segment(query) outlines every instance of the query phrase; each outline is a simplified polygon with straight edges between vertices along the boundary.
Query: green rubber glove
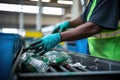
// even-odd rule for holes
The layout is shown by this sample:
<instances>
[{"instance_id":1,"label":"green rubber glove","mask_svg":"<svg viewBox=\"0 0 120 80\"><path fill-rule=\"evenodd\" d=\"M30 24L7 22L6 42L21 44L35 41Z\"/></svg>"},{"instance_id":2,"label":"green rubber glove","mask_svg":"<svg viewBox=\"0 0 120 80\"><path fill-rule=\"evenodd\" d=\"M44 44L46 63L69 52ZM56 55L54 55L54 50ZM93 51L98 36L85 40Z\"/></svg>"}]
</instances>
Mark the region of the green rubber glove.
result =
<instances>
[{"instance_id":1,"label":"green rubber glove","mask_svg":"<svg viewBox=\"0 0 120 80\"><path fill-rule=\"evenodd\" d=\"M66 21L61 23L60 23L56 25L52 33L55 33L62 32L69 28L70 24L68 21Z\"/></svg>"},{"instance_id":2,"label":"green rubber glove","mask_svg":"<svg viewBox=\"0 0 120 80\"><path fill-rule=\"evenodd\" d=\"M43 54L48 51L49 51L53 48L59 43L61 42L61 37L60 33L54 33L56 34L51 34L46 36L42 38L37 40L30 45L30 49L33 50L35 50L35 53Z\"/></svg>"}]
</instances>

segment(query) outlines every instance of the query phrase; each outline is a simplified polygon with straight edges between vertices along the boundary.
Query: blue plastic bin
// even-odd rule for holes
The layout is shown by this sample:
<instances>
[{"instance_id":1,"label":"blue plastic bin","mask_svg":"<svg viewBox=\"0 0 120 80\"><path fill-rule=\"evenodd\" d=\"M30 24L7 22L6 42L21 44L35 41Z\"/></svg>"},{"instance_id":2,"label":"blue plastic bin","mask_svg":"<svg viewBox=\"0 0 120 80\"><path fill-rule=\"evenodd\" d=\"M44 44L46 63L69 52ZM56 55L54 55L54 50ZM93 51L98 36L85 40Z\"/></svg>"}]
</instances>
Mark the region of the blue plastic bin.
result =
<instances>
[{"instance_id":1,"label":"blue plastic bin","mask_svg":"<svg viewBox=\"0 0 120 80\"><path fill-rule=\"evenodd\" d=\"M89 54L88 45L88 43L87 38L83 39L74 41L71 41L67 42L67 49L70 51L79 52L77 53L85 54Z\"/></svg>"},{"instance_id":2,"label":"blue plastic bin","mask_svg":"<svg viewBox=\"0 0 120 80\"><path fill-rule=\"evenodd\" d=\"M1 33L0 34L0 80L7 80L9 77L11 70L14 58L15 54L18 52L21 47L23 43L22 44L22 39L20 35L16 34Z\"/></svg>"},{"instance_id":3,"label":"blue plastic bin","mask_svg":"<svg viewBox=\"0 0 120 80\"><path fill-rule=\"evenodd\" d=\"M76 51L82 54L89 54L88 46L88 42L86 38L84 39L83 39L75 41Z\"/></svg>"},{"instance_id":4,"label":"blue plastic bin","mask_svg":"<svg viewBox=\"0 0 120 80\"><path fill-rule=\"evenodd\" d=\"M76 50L75 41L68 41L67 43L66 41L67 49L67 50L77 52Z\"/></svg>"}]
</instances>

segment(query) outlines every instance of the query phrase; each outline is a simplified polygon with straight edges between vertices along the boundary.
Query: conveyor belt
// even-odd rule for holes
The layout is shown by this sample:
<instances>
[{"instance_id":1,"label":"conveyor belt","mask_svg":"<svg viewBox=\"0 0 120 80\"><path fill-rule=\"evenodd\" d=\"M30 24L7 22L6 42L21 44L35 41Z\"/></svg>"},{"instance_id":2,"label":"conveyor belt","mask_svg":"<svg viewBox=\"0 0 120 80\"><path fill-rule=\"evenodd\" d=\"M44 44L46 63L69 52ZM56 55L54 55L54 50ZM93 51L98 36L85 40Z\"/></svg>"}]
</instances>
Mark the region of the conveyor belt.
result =
<instances>
[{"instance_id":1,"label":"conveyor belt","mask_svg":"<svg viewBox=\"0 0 120 80\"><path fill-rule=\"evenodd\" d=\"M49 70L47 72L41 73L35 73L24 71L24 70L19 72L15 72L17 73L17 80L62 80L60 79L65 80L81 80L79 79L84 80L104 80L102 79L107 80L115 80L119 78L120 78L120 62L112 61L104 59L94 57L87 55L83 55L81 54L68 51L64 51L66 52L71 56L72 56L73 61L74 63L79 62L84 65L86 66L86 68L80 67L75 67L71 66L67 67L66 65L49 65ZM55 50L58 51L60 50ZM17 70L17 67L16 68Z\"/></svg>"}]
</instances>

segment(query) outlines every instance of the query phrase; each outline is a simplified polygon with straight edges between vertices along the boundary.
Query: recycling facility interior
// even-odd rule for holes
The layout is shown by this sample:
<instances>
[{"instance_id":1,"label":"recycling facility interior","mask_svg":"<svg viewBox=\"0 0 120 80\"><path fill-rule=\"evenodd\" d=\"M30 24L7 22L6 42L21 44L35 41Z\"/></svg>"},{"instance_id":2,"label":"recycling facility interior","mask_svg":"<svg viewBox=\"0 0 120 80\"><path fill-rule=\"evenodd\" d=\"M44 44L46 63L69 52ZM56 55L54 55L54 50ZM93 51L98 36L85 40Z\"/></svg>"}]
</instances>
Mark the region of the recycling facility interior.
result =
<instances>
[{"instance_id":1,"label":"recycling facility interior","mask_svg":"<svg viewBox=\"0 0 120 80\"><path fill-rule=\"evenodd\" d=\"M15 69L12 65L14 64L12 63L17 61L17 58L13 57L13 55L18 55L17 52L20 52L19 46L26 44L23 46L27 47L29 46L31 42L35 40L43 37L47 35L51 34L56 24L60 23L61 22L72 20L80 16L84 10L89 0L0 0L0 54L1 52L0 61L1 66L0 71L0 80L2 80L1 77L1 75L9 75L9 73L6 73L5 70L9 72L10 71L11 73L11 67L13 67L13 69ZM86 37L85 39L78 40L74 41L70 41L62 42L55 47L57 48L64 49L68 51L71 51L77 53L81 55L84 54L89 56L88 46ZM75 55L73 55L75 59L78 57L78 61L83 61L83 63L85 59L85 64L89 64L89 60L90 61L99 67L100 67L101 73L104 67L105 70L120 70L119 66L118 64L116 69L113 67L117 65L110 66L112 65L112 63L108 64L109 62L103 60L99 60L101 61L101 64L98 65L96 62L96 58L90 58L92 57L87 58L87 56L83 56L83 59L81 56L81 60L79 60L80 56L79 57ZM23 42L20 37L24 38L24 44L19 42ZM89 70L82 69L84 73L84 70L89 72ZM41 77L41 75L39 75L42 79L43 76L47 77L44 75ZM77 75L81 75L82 74L77 73ZM55 71L52 68L53 72ZM59 74L57 75L61 77ZM76 75L72 75L75 76L76 79ZM92 64L88 65L91 66L91 65ZM73 70L76 71L76 69ZM71 74L69 76L73 74L69 73ZM65 75L63 76L68 76L66 75ZM109 73L108 71L107 74ZM102 68L101 66L102 64Z\"/></svg>"},{"instance_id":2,"label":"recycling facility interior","mask_svg":"<svg viewBox=\"0 0 120 80\"><path fill-rule=\"evenodd\" d=\"M16 58L17 57L13 55L18 55L19 49L22 44L21 37L24 38L24 46L27 47L33 41L49 34L51 34L52 31L56 24L60 23L61 22L70 20L74 19L80 15L84 9L86 4L87 0L0 0L0 41L0 54L1 52L0 61L1 66L0 71L0 80L2 75L3 78L5 74L6 75L9 75L11 71L11 67L13 67L13 63ZM87 40L85 39L86 40L63 42L57 45L58 48L63 48L67 50L72 51L79 52L84 54L88 54L87 51ZM81 45L75 45L79 42L81 42ZM4 72L4 71L8 71L9 72ZM78 47L80 48L82 49L78 49ZM84 48L83 46L84 44Z\"/></svg>"},{"instance_id":3,"label":"recycling facility interior","mask_svg":"<svg viewBox=\"0 0 120 80\"><path fill-rule=\"evenodd\" d=\"M28 46L30 41L31 42L34 39L40 38L51 33L55 25L58 23L69 20L74 19L80 15L84 9L86 4L87 0L0 0L0 32L5 33L15 33L19 34L24 37L25 37L27 41L26 42L26 46ZM88 54L87 50L86 52L87 44L87 40L85 39L86 40L81 40L82 45L74 45L81 41L77 41L65 42L60 43L60 47L61 46L64 48L69 50L83 53ZM84 48L82 49L80 50L78 47ZM84 47L83 46L84 44Z\"/></svg>"}]
</instances>

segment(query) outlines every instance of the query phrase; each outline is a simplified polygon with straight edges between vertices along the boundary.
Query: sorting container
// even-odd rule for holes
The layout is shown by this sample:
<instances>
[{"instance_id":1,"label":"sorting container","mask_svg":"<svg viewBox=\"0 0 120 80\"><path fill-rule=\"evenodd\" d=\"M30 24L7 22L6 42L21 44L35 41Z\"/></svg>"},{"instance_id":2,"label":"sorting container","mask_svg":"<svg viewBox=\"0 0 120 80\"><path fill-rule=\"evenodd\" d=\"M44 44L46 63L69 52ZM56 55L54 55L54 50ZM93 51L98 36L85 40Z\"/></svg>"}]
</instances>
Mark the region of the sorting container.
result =
<instances>
[{"instance_id":1,"label":"sorting container","mask_svg":"<svg viewBox=\"0 0 120 80\"><path fill-rule=\"evenodd\" d=\"M7 33L0 33L0 80L3 80L1 79L6 80L7 80L10 74L10 72L12 68L13 62L15 57L19 51L22 45L22 37L21 36L17 34Z\"/></svg>"}]
</instances>

